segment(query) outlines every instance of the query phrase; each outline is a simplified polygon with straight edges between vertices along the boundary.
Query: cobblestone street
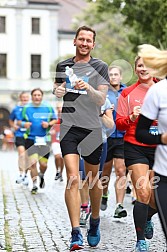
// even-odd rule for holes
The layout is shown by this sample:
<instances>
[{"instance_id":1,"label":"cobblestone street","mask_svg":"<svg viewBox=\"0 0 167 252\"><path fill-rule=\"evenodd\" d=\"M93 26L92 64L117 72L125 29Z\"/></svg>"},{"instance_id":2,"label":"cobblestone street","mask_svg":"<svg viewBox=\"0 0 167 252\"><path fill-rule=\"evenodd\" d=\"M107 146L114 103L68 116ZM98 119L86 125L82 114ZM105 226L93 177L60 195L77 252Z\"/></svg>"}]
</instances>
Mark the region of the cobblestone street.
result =
<instances>
[{"instance_id":1,"label":"cobblestone street","mask_svg":"<svg viewBox=\"0 0 167 252\"><path fill-rule=\"evenodd\" d=\"M31 182L28 188L24 188L24 187L15 183L17 175L17 152L4 152L0 151L0 158L1 162L0 167L0 181L1 185L0 190L0 240L6 249L0 249L0 251L25 252L50 252L57 251L61 252L65 251L69 251L69 243L71 230L66 207L64 202L65 174L63 174L64 178L64 182L54 181L55 171L53 155L50 157L47 171L45 177L46 185L44 189L40 189L38 195L31 195ZM124 205L128 211L128 215L126 219L120 222L116 222L112 216L115 209L115 202L114 183L115 175L113 172L110 185L110 199L107 210L101 213L101 242L97 248L90 248L86 242L86 228L81 228L85 239L85 247L83 251L95 252L99 252L103 251L108 252L130 252L134 251L136 241L134 227L132 217L133 206L131 203L131 199L130 195L126 195ZM150 243L150 252L161 252L166 251L164 238L157 214L153 219L153 220L154 220L155 230L154 236Z\"/></svg>"}]
</instances>

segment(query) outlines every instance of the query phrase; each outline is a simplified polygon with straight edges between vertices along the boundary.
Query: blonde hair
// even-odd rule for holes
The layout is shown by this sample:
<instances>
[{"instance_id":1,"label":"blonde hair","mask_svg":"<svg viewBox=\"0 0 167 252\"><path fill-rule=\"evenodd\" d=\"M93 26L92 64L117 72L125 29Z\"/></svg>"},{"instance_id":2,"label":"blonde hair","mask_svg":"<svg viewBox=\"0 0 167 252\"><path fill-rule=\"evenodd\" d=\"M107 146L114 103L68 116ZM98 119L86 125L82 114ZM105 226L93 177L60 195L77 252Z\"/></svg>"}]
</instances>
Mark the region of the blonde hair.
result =
<instances>
[{"instance_id":1,"label":"blonde hair","mask_svg":"<svg viewBox=\"0 0 167 252\"><path fill-rule=\"evenodd\" d=\"M167 50L161 50L151 45L147 44L143 44L143 45L138 46L139 51L138 54L143 60L145 65L150 68L152 68L152 70L150 72L151 75L155 77L161 78L161 79L166 77L167 75Z\"/></svg>"}]
</instances>

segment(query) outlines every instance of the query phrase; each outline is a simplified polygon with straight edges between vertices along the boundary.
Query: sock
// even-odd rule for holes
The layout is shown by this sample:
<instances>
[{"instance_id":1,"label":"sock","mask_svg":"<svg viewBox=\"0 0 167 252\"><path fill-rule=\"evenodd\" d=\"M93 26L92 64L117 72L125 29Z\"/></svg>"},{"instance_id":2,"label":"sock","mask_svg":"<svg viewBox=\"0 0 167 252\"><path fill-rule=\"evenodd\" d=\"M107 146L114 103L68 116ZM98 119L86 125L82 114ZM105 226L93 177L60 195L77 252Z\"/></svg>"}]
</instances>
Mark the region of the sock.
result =
<instances>
[{"instance_id":1,"label":"sock","mask_svg":"<svg viewBox=\"0 0 167 252\"><path fill-rule=\"evenodd\" d=\"M81 206L82 211L83 210L88 214L90 211L90 206L89 208L88 203L83 204Z\"/></svg>"},{"instance_id":2,"label":"sock","mask_svg":"<svg viewBox=\"0 0 167 252\"><path fill-rule=\"evenodd\" d=\"M37 180L36 178L33 182L33 186L37 186Z\"/></svg>"},{"instance_id":3,"label":"sock","mask_svg":"<svg viewBox=\"0 0 167 252\"><path fill-rule=\"evenodd\" d=\"M123 208L123 204L121 203L117 203L116 206L116 208L119 207L120 204Z\"/></svg>"},{"instance_id":4,"label":"sock","mask_svg":"<svg viewBox=\"0 0 167 252\"><path fill-rule=\"evenodd\" d=\"M81 233L80 228L81 227L73 227L72 230L72 232L75 231L73 232L78 231L80 233Z\"/></svg>"},{"instance_id":5,"label":"sock","mask_svg":"<svg viewBox=\"0 0 167 252\"><path fill-rule=\"evenodd\" d=\"M145 204L138 201L136 201L134 205L133 213L135 228L136 229L137 241L140 240L145 240L144 231L145 231L145 227L147 219L148 211L148 206L149 208L148 204Z\"/></svg>"},{"instance_id":6,"label":"sock","mask_svg":"<svg viewBox=\"0 0 167 252\"><path fill-rule=\"evenodd\" d=\"M44 175L44 173L40 172L38 174L39 177L43 177Z\"/></svg>"},{"instance_id":7,"label":"sock","mask_svg":"<svg viewBox=\"0 0 167 252\"><path fill-rule=\"evenodd\" d=\"M88 208L88 203L85 203L81 205L81 208L85 208L83 209Z\"/></svg>"},{"instance_id":8,"label":"sock","mask_svg":"<svg viewBox=\"0 0 167 252\"><path fill-rule=\"evenodd\" d=\"M153 215L157 213L157 210L149 206L148 208L148 212L147 221L150 221Z\"/></svg>"},{"instance_id":9,"label":"sock","mask_svg":"<svg viewBox=\"0 0 167 252\"><path fill-rule=\"evenodd\" d=\"M93 225L98 225L100 221L100 217L99 217L96 219L92 218L92 215L90 218L90 224Z\"/></svg>"},{"instance_id":10,"label":"sock","mask_svg":"<svg viewBox=\"0 0 167 252\"><path fill-rule=\"evenodd\" d=\"M107 198L108 199L109 192L106 193L102 195L103 198Z\"/></svg>"}]
</instances>

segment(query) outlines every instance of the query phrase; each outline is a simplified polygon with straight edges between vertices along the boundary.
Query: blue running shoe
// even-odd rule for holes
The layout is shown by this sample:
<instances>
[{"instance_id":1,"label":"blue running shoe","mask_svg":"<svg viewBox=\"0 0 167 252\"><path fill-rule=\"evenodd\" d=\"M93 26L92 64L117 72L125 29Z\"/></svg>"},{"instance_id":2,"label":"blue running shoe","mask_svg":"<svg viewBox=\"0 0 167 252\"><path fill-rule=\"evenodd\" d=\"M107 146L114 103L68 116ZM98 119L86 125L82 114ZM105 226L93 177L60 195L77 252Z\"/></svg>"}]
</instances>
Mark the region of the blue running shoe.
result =
<instances>
[{"instance_id":1,"label":"blue running shoe","mask_svg":"<svg viewBox=\"0 0 167 252\"><path fill-rule=\"evenodd\" d=\"M83 237L81 233L79 233L81 232L77 230L73 230L71 233L71 238L70 251L72 251L79 250L84 248L83 243Z\"/></svg>"},{"instance_id":2,"label":"blue running shoe","mask_svg":"<svg viewBox=\"0 0 167 252\"><path fill-rule=\"evenodd\" d=\"M93 247L97 246L100 241L100 228L99 230L100 222L100 217L99 220L97 223L98 224L94 224L92 221L92 217L90 217L90 227L87 234L87 239L89 246Z\"/></svg>"},{"instance_id":3,"label":"blue running shoe","mask_svg":"<svg viewBox=\"0 0 167 252\"><path fill-rule=\"evenodd\" d=\"M150 220L151 221L147 221L146 223L144 235L145 235L145 238L150 239L152 239L153 236L154 226L153 222Z\"/></svg>"},{"instance_id":4,"label":"blue running shoe","mask_svg":"<svg viewBox=\"0 0 167 252\"><path fill-rule=\"evenodd\" d=\"M136 244L136 246L135 251L138 252L148 252L149 251L149 247L148 243L144 240L139 240Z\"/></svg>"}]
</instances>

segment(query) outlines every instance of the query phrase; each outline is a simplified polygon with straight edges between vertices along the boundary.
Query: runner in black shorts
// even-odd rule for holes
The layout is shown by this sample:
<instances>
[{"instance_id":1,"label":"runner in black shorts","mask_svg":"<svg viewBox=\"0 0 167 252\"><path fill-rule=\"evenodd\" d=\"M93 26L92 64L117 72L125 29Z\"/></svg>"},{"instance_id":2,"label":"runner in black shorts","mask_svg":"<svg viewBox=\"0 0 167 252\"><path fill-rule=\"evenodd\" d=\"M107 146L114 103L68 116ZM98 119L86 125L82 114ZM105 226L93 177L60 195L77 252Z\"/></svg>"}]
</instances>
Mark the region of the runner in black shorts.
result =
<instances>
[{"instance_id":1,"label":"runner in black shorts","mask_svg":"<svg viewBox=\"0 0 167 252\"><path fill-rule=\"evenodd\" d=\"M100 119L100 108L105 102L109 84L108 68L107 64L97 58L93 58L90 54L95 45L95 39L96 33L91 27L83 26L77 30L74 40L74 45L76 48L76 55L73 57L59 63L56 68L56 77L53 92L58 98L63 97L62 121L61 130L61 147L64 158L67 175L67 187L65 193L65 199L68 210L72 228L70 250L73 251L83 248L83 239L79 225L80 213L79 175L79 154L81 154L85 161L85 166L86 174L91 171L92 175L92 180L96 179L90 189L90 198L92 210L92 214L90 218L90 225L87 236L87 241L90 246L94 247L100 242L100 228L99 230L100 219L99 214L102 188L101 190L100 182L97 176L99 169L100 158L101 154L102 134Z\"/></svg>"}]
</instances>

